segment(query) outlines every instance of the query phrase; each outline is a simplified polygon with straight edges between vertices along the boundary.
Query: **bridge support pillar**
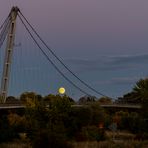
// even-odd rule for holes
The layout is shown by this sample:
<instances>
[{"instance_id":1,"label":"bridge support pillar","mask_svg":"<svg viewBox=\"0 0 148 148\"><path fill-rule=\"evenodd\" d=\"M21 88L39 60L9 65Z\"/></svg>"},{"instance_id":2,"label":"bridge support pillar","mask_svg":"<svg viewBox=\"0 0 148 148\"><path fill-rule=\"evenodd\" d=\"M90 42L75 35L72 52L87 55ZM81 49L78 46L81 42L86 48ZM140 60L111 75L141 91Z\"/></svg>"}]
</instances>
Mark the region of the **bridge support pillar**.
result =
<instances>
[{"instance_id":1,"label":"bridge support pillar","mask_svg":"<svg viewBox=\"0 0 148 148\"><path fill-rule=\"evenodd\" d=\"M5 57L4 61L3 70L1 84L0 100L2 104L3 103L7 100L6 99L8 90L8 86L9 80L10 70L12 59L13 49L15 37L16 21L16 20L18 13L19 10L18 7L13 7L11 10L10 15L9 13L9 18L10 20L8 33L7 37L7 41L5 53Z\"/></svg>"}]
</instances>

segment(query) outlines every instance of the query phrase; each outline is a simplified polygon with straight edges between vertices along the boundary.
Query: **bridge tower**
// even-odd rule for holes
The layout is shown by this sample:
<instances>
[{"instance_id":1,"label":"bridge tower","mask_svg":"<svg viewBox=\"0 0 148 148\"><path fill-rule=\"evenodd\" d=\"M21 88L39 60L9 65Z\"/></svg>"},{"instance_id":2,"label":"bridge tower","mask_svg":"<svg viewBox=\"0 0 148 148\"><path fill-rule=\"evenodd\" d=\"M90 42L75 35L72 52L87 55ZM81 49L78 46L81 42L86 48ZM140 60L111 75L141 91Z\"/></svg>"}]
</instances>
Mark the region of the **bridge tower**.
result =
<instances>
[{"instance_id":1,"label":"bridge tower","mask_svg":"<svg viewBox=\"0 0 148 148\"><path fill-rule=\"evenodd\" d=\"M19 10L19 8L17 7L12 7L11 11L9 15L10 25L9 23L9 28L7 36L7 40L6 44L5 55L3 69L2 77L1 82L0 99L1 103L5 103L7 95L8 90L8 86L10 74L10 71L12 59L13 51L15 36L16 24L16 20Z\"/></svg>"}]
</instances>

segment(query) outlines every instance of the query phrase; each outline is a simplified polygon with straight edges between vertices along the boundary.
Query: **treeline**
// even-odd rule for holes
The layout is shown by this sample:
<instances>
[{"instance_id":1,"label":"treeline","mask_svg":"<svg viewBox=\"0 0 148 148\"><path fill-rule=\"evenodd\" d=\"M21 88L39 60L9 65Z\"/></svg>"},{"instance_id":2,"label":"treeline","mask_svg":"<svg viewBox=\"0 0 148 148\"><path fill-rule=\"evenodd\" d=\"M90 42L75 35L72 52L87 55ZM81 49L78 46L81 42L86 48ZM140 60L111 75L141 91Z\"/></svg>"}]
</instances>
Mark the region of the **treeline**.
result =
<instances>
[{"instance_id":1,"label":"treeline","mask_svg":"<svg viewBox=\"0 0 148 148\"><path fill-rule=\"evenodd\" d=\"M0 125L0 141L1 143L10 141L16 139L22 140L22 136L33 148L37 148L50 146L50 148L62 148L71 147L71 141L101 141L107 139L106 131L111 130L115 131L120 130L125 130L135 134L137 139L143 140L148 138L148 110L146 105L147 103L147 98L145 99L146 96L139 86L137 87L140 88L141 98L141 102L142 108L140 112L130 112L121 110L116 112L111 111L109 112L100 107L100 104L107 103L113 103L110 98L104 98L97 99L94 97L87 96L80 98L78 102L82 106L77 106L74 100L68 96L64 95L53 95L51 94L44 97L40 95L33 92L29 92L23 93L20 97L20 101L13 97L8 97L6 103L12 103L12 102L25 104L26 108L23 110L11 110L6 113L1 112ZM146 82L141 84L148 84L146 78ZM139 92L136 88L133 90ZM140 99L140 95L137 94ZM147 93L148 89L145 93Z\"/></svg>"},{"instance_id":2,"label":"treeline","mask_svg":"<svg viewBox=\"0 0 148 148\"><path fill-rule=\"evenodd\" d=\"M39 147L45 147L48 145L55 148L58 147L62 148L63 147L70 147L68 140L69 141L85 141L89 140L96 141L105 140L105 134L104 125L107 125L108 116L105 112L100 106L99 103L89 103L85 106L78 107L72 106L75 102L69 97L65 95L64 96L56 95L50 95L43 97L32 92L23 93L20 97L21 101L27 106L23 114L22 111L10 112L8 114L2 115L2 118L0 120L1 124L0 125L0 131L4 134L0 134L0 142L4 142L12 140L15 138L19 138L19 133L24 133L26 137L29 141L32 146L36 148ZM15 98L9 97L8 102Z\"/></svg>"},{"instance_id":3,"label":"treeline","mask_svg":"<svg viewBox=\"0 0 148 148\"><path fill-rule=\"evenodd\" d=\"M20 139L22 134L26 137L25 138L30 145L35 148L45 147L49 146L54 148L71 147L70 141L99 141L106 140L107 138L105 131L110 129L111 125L116 125L118 130L127 130L131 132L141 136L141 138L146 138L148 132L147 127L146 121L142 116L141 118L141 113L137 113L135 112L131 113L127 112L119 111L115 113L111 112L106 112L100 105L99 101L90 101L85 102L83 106L71 106L76 103L67 96L54 95L50 95L43 97L37 94L30 92L21 94L21 101L27 106L24 111L20 110L14 110L5 114L1 114L0 125L0 142L5 142L10 141L16 139ZM83 98L81 103L85 100ZM103 98L102 97L101 101L102 103ZM108 101L108 99L103 99Z\"/></svg>"}]
</instances>

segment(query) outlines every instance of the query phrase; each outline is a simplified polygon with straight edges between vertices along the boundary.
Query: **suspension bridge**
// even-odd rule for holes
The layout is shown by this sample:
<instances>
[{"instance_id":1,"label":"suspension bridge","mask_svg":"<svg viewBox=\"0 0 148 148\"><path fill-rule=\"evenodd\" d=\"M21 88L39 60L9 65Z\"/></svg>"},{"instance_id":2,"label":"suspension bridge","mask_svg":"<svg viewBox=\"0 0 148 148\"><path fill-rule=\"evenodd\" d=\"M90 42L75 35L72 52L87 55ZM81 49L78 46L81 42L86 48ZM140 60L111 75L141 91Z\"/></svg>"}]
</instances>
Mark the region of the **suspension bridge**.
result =
<instances>
[{"instance_id":1,"label":"suspension bridge","mask_svg":"<svg viewBox=\"0 0 148 148\"><path fill-rule=\"evenodd\" d=\"M72 70L68 68L68 66L63 63L62 59L57 56L45 42L37 32L34 28L29 22L19 9L18 7L13 7L10 13L2 25L0 29L1 29L0 39L0 46L2 46L2 45L6 38L7 38L5 53L4 63L3 70L2 78L1 83L1 99L3 103L4 101L5 103L8 92L8 89L10 77L10 72L12 61L13 53L14 51L13 50L15 43L14 44L15 38L16 26L16 22L17 18L19 18L24 27L28 33L28 34L32 40L36 45L42 55L47 60L49 64L51 64L56 71L69 83L76 89L77 89L81 92L86 95L91 96L88 92L80 87L75 83L74 83L72 79L66 76L64 73L58 66L49 56L50 53L63 67L64 68L76 79L86 87L97 94L103 96L108 97L95 89L88 84L77 76ZM45 51L44 47L45 48L47 49Z\"/></svg>"},{"instance_id":2,"label":"suspension bridge","mask_svg":"<svg viewBox=\"0 0 148 148\"><path fill-rule=\"evenodd\" d=\"M2 48L5 44L5 50L1 52L1 60L0 62L3 63L2 69L1 72L1 80L0 99L1 103L5 103L9 92L10 82L12 82L13 77L11 75L15 70L16 74L14 74L14 76L17 80L17 82L19 78L25 81L26 81L24 75L25 71L18 70L19 67L24 68L22 63L32 63L35 65L35 59L37 59L36 63L36 67L30 68L34 69L35 73L39 73L40 68L38 68L38 66L41 62L39 61L44 59L43 66L46 70L48 65L52 65L53 69L61 76L59 77L63 79L68 83L75 89L76 89L85 95L91 96L91 92L90 94L88 90L89 90L97 95L110 98L112 97L110 97L92 87L92 86L83 80L68 67L59 56L58 57L55 53L47 44L39 34L33 26L23 14L18 7L12 7L12 8L8 16L5 20L0 27L0 48ZM39 53L37 53L37 50L35 51L26 48L26 49L24 53L20 48L22 43L16 44L15 43L17 28L17 20L19 20L25 30L28 34L27 36L29 41L32 40L34 46L35 44L37 49L38 48ZM44 74L45 73L41 72L40 78L37 77L33 73L31 78L29 75L27 70L27 78L30 82L29 85L33 84L35 87L35 85L41 85L41 81L45 82L48 81L46 77L44 80ZM7 108L22 108L25 106L6 106L2 105L1 104L0 109ZM121 107L127 107L127 108L131 107L139 108L139 106L132 106L127 105ZM16 55L14 57L14 54L19 54L17 56L22 60L20 61L15 60L17 59ZM29 56L34 55L35 58L29 57L25 52L29 52ZM16 89L20 90L20 87L12 86L14 87L10 86L16 90ZM17 64L17 68L13 70L13 65ZM19 75L18 71L21 71L22 77L17 75ZM36 81L31 80L34 77L35 78L36 77ZM78 85L79 83L85 87L82 87ZM18 84L14 80L14 85ZM117 105L112 105L112 107L117 107ZM19 49L15 50L14 51L14 47ZM35 83L39 80L39 84ZM44 86L40 86L43 87L47 87L46 85ZM64 69L66 70L64 72L63 69ZM106 107L110 107L108 106L103 106ZM60 66L62 66L62 70L61 67ZM52 54L52 59L51 57ZM83 88L88 88L86 89Z\"/></svg>"}]
</instances>

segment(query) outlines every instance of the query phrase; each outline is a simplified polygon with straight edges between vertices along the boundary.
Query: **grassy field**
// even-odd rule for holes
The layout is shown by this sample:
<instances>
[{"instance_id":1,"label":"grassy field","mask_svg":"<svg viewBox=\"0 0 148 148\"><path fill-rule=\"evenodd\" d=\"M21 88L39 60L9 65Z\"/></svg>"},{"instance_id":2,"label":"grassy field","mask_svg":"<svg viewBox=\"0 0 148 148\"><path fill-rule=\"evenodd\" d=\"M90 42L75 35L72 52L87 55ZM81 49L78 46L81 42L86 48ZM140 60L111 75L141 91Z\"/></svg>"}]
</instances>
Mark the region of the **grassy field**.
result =
<instances>
[{"instance_id":1,"label":"grassy field","mask_svg":"<svg viewBox=\"0 0 148 148\"><path fill-rule=\"evenodd\" d=\"M0 144L0 148L30 148L32 147L28 145L30 144L25 143L15 142L10 142L12 143L8 143Z\"/></svg>"},{"instance_id":2,"label":"grassy field","mask_svg":"<svg viewBox=\"0 0 148 148\"><path fill-rule=\"evenodd\" d=\"M106 131L107 140L105 141L99 141L101 142L94 141L76 142L70 142L71 148L148 148L148 140L144 141L136 140L134 140L135 135L125 131L119 132L120 131L113 133L115 132ZM20 139L19 141L17 140L13 142L9 143L0 144L0 148L32 148L28 143L28 141L23 138L22 137L22 142ZM47 148L49 147L48 145Z\"/></svg>"},{"instance_id":3,"label":"grassy field","mask_svg":"<svg viewBox=\"0 0 148 148\"><path fill-rule=\"evenodd\" d=\"M103 142L85 142L73 143L73 147L76 148L148 148L148 141L142 141L144 142L136 141L115 141L117 142L111 141L105 141Z\"/></svg>"}]
</instances>

